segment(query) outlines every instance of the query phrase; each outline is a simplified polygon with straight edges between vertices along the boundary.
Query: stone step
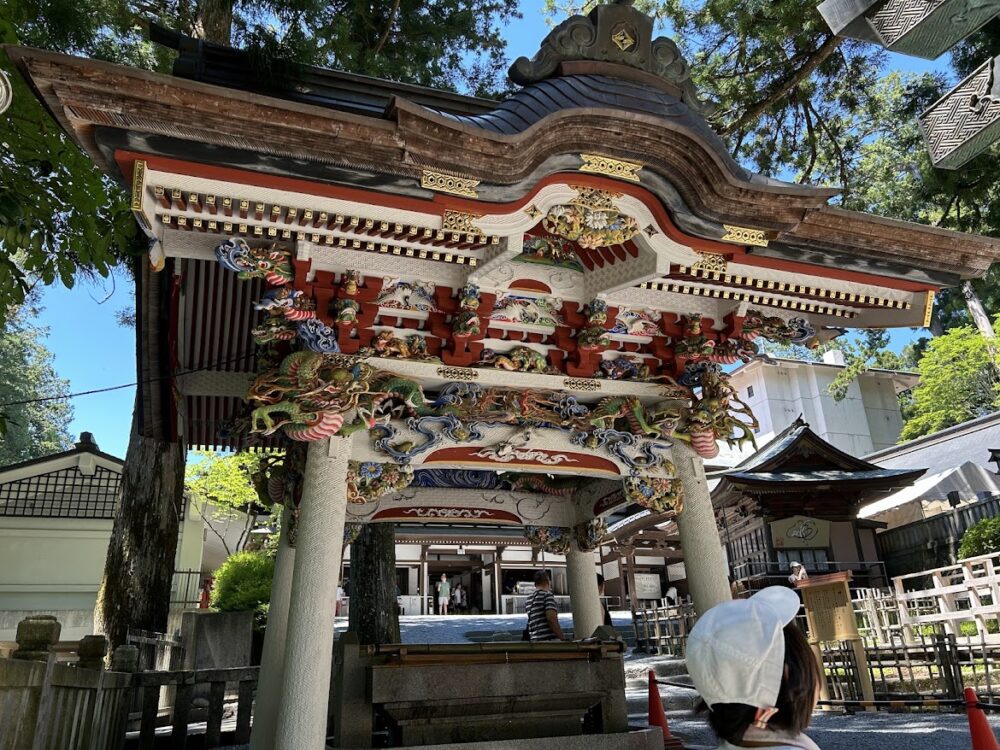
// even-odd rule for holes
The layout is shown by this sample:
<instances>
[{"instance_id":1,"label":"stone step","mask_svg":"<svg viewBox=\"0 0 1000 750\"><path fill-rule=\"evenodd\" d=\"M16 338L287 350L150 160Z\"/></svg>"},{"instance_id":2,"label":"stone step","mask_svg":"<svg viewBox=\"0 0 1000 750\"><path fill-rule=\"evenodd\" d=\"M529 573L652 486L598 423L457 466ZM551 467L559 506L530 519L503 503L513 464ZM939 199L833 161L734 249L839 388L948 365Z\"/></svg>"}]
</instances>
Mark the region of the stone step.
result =
<instances>
[{"instance_id":1,"label":"stone step","mask_svg":"<svg viewBox=\"0 0 1000 750\"><path fill-rule=\"evenodd\" d=\"M695 707L700 699L697 691L668 687L660 685L660 695L664 709L668 714L673 711L690 713ZM637 713L648 712L648 689L634 689L626 688L626 703L629 713Z\"/></svg>"}]
</instances>

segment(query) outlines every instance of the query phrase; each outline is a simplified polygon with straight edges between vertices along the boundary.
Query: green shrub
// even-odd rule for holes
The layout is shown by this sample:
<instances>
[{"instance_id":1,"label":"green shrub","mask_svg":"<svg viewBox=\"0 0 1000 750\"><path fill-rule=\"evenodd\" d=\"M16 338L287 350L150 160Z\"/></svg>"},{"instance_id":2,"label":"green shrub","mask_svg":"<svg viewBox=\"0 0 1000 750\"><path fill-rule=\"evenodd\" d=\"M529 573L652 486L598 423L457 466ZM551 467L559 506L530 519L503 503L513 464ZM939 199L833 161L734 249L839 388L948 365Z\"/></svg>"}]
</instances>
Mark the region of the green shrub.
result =
<instances>
[{"instance_id":1,"label":"green shrub","mask_svg":"<svg viewBox=\"0 0 1000 750\"><path fill-rule=\"evenodd\" d=\"M962 559L995 552L1000 552L1000 516L981 520L967 529L962 538L959 549L959 557Z\"/></svg>"},{"instance_id":2,"label":"green shrub","mask_svg":"<svg viewBox=\"0 0 1000 750\"><path fill-rule=\"evenodd\" d=\"M244 551L231 556L217 569L211 596L211 604L214 609L221 611L254 611L258 627L263 624L271 594L271 586L274 570L274 559L262 552Z\"/></svg>"}]
</instances>

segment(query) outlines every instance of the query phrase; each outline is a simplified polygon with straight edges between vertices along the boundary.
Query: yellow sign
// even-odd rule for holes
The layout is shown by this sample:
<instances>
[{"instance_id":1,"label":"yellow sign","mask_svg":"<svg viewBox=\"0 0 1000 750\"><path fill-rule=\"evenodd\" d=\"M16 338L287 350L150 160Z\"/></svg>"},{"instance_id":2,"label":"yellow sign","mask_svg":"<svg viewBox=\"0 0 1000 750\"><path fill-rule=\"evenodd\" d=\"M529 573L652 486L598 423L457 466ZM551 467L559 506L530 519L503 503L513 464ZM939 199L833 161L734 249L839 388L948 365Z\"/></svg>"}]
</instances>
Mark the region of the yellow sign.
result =
<instances>
[{"instance_id":1,"label":"yellow sign","mask_svg":"<svg viewBox=\"0 0 1000 750\"><path fill-rule=\"evenodd\" d=\"M809 549L830 548L830 522L824 520L799 515L770 523L774 549Z\"/></svg>"},{"instance_id":2,"label":"yellow sign","mask_svg":"<svg viewBox=\"0 0 1000 750\"><path fill-rule=\"evenodd\" d=\"M816 576L797 583L796 587L801 592L806 611L810 643L860 639L848 586L850 578L849 571L822 576Z\"/></svg>"}]
</instances>

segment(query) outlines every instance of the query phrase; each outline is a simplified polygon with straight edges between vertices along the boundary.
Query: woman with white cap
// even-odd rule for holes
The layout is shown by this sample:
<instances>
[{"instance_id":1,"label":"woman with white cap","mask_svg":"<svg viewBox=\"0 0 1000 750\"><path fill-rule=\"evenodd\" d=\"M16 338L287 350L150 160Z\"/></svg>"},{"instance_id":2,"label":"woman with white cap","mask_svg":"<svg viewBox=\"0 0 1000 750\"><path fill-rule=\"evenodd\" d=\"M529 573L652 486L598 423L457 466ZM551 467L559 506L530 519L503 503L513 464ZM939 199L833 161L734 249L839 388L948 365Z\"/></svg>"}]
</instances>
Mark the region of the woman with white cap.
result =
<instances>
[{"instance_id":1,"label":"woman with white cap","mask_svg":"<svg viewBox=\"0 0 1000 750\"><path fill-rule=\"evenodd\" d=\"M736 750L740 748L770 748L774 750L820 750L803 732L809 724L819 695L821 674L805 637L793 621L799 610L800 600L792 589L777 586L764 589L748 599L722 603L707 611L691 630L687 646L687 666L693 681L709 711L708 721L719 740L719 750Z\"/></svg>"}]
</instances>

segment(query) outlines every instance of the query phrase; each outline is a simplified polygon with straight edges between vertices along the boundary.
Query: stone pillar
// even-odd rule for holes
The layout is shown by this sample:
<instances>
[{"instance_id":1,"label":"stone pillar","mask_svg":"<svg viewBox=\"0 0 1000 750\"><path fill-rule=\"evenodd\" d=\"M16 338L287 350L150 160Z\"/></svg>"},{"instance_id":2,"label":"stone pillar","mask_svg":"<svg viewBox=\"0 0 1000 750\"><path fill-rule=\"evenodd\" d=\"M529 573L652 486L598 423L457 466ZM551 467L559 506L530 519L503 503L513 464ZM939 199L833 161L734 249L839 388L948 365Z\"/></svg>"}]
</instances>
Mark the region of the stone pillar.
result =
<instances>
[{"instance_id":1,"label":"stone pillar","mask_svg":"<svg viewBox=\"0 0 1000 750\"><path fill-rule=\"evenodd\" d=\"M728 573L706 478L702 459L685 443L677 440L672 450L677 476L683 485L684 507L676 519L683 551L688 585L697 614L702 614L714 605L731 599L731 592L728 580Z\"/></svg>"},{"instance_id":2,"label":"stone pillar","mask_svg":"<svg viewBox=\"0 0 1000 750\"><path fill-rule=\"evenodd\" d=\"M321 750L325 745L330 688L335 615L335 599L341 560L346 508L346 487L350 442L341 438L333 438L311 443L308 450L297 530L297 539L288 618L285 661L274 747L278 750Z\"/></svg>"},{"instance_id":3,"label":"stone pillar","mask_svg":"<svg viewBox=\"0 0 1000 750\"><path fill-rule=\"evenodd\" d=\"M603 614L600 602L596 568L593 553L581 551L576 542L572 541L566 556L567 581L572 608L575 640L580 640L591 637L596 629L603 624Z\"/></svg>"},{"instance_id":4,"label":"stone pillar","mask_svg":"<svg viewBox=\"0 0 1000 750\"><path fill-rule=\"evenodd\" d=\"M61 625L55 617L50 615L33 615L21 620L17 625L15 638L18 648L10 655L13 659L44 662L48 660L51 647L58 643L61 632Z\"/></svg>"},{"instance_id":5,"label":"stone pillar","mask_svg":"<svg viewBox=\"0 0 1000 750\"><path fill-rule=\"evenodd\" d=\"M289 545L289 533L292 515L286 508L282 514L279 540L272 583L270 602L261 661L261 669L250 744L251 750L269 750L275 746L275 731L285 664L285 647L289 610L289 604L295 558L295 548Z\"/></svg>"}]
</instances>

